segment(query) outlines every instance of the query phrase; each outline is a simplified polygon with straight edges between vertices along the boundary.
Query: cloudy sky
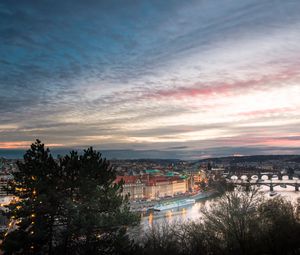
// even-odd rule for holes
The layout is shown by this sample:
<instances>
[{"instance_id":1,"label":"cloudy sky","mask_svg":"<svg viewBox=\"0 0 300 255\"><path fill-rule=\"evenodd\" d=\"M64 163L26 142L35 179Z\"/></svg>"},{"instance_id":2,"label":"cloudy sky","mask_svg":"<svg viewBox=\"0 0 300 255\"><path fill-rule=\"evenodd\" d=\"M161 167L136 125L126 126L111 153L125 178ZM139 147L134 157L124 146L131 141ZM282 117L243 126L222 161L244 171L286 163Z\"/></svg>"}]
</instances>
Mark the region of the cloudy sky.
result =
<instances>
[{"instance_id":1,"label":"cloudy sky","mask_svg":"<svg viewBox=\"0 0 300 255\"><path fill-rule=\"evenodd\" d=\"M90 144L102 150L164 151L169 157L173 155L196 158L218 155L300 153L300 0L249 0L147 1L49 0L38 1L0 0L0 149L24 149L37 137L53 148L82 148Z\"/></svg>"}]
</instances>

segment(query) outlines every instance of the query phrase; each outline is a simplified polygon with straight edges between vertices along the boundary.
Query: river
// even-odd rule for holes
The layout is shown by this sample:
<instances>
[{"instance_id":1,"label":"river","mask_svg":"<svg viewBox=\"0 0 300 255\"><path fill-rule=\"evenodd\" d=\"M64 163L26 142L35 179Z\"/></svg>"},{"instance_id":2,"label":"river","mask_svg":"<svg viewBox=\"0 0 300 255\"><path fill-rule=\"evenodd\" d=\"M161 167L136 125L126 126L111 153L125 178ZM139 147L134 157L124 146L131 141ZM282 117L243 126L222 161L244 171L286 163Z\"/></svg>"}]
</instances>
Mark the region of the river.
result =
<instances>
[{"instance_id":1,"label":"river","mask_svg":"<svg viewBox=\"0 0 300 255\"><path fill-rule=\"evenodd\" d=\"M213 202L218 200L219 198L218 196L214 196L206 199L202 199L197 201L194 205L183 208L169 210L161 212L156 212L146 213L142 214L140 226L140 230L144 229L145 230L150 227L157 224L166 223L170 224L175 221L177 222L181 222L195 220L200 219L201 215L200 209L205 206L207 206ZM300 191L296 192L294 187L288 186L285 188L279 187L281 186L277 186L273 189L278 193L275 197L280 196L296 204L298 198L300 198ZM261 186L260 190L266 198L271 198L269 195L269 188L265 186Z\"/></svg>"}]
</instances>

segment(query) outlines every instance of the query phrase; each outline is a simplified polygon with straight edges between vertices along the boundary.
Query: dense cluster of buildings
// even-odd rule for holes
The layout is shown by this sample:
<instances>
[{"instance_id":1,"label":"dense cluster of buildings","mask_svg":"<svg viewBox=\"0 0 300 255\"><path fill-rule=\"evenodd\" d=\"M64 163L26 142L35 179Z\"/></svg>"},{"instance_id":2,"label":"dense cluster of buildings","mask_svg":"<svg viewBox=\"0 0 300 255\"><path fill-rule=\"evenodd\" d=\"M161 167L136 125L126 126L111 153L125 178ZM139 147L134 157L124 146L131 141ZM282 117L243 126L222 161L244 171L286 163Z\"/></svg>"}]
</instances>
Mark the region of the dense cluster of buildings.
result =
<instances>
[{"instance_id":1,"label":"dense cluster of buildings","mask_svg":"<svg viewBox=\"0 0 300 255\"><path fill-rule=\"evenodd\" d=\"M197 185L201 182L207 182L207 176L202 172L196 172L188 174L180 174L177 172L166 172L156 169L151 170L147 170L140 174L136 175L118 175L115 181L116 183L123 182L123 196L129 195L129 200L150 200L159 199L165 197L173 197L182 195L196 190L200 187Z\"/></svg>"},{"instance_id":2,"label":"dense cluster of buildings","mask_svg":"<svg viewBox=\"0 0 300 255\"><path fill-rule=\"evenodd\" d=\"M129 200L153 200L165 197L170 197L179 196L192 191L195 189L193 180L194 180L192 172L194 172L194 166L186 161L176 160L152 160L113 160L111 161L115 168L118 174L117 179L114 181L117 183L123 180L123 191L122 193L124 196L129 195Z\"/></svg>"},{"instance_id":3,"label":"dense cluster of buildings","mask_svg":"<svg viewBox=\"0 0 300 255\"><path fill-rule=\"evenodd\" d=\"M274 171L279 170L286 172L292 170L296 174L300 174L300 158L296 158L292 156L253 156L248 158L236 157L217 158L213 159L194 161L153 159L127 160L119 160L115 159L110 161L117 173L116 183L123 181L123 195L129 195L129 200L138 200L159 199L163 197L172 197L181 195L190 192L194 192L208 185L208 180L215 180L221 178L227 173L232 172L245 172ZM7 183L12 177L11 173L17 170L16 161L0 158L0 198L6 196L6 187Z\"/></svg>"},{"instance_id":4,"label":"dense cluster of buildings","mask_svg":"<svg viewBox=\"0 0 300 255\"><path fill-rule=\"evenodd\" d=\"M13 172L17 170L17 166L15 161L2 158L0 158L0 204L1 204L5 203L4 199L8 199L6 197L8 192L7 191L7 186L9 181L13 179L12 171Z\"/></svg>"},{"instance_id":5,"label":"dense cluster of buildings","mask_svg":"<svg viewBox=\"0 0 300 255\"><path fill-rule=\"evenodd\" d=\"M117 172L121 175L125 175L129 173L132 174L140 174L144 173L147 169L154 169L162 171L173 171L181 173L184 172L188 172L195 171L199 168L189 161L177 160L171 160L155 159L127 160L121 160L114 159L110 160L111 163Z\"/></svg>"}]
</instances>

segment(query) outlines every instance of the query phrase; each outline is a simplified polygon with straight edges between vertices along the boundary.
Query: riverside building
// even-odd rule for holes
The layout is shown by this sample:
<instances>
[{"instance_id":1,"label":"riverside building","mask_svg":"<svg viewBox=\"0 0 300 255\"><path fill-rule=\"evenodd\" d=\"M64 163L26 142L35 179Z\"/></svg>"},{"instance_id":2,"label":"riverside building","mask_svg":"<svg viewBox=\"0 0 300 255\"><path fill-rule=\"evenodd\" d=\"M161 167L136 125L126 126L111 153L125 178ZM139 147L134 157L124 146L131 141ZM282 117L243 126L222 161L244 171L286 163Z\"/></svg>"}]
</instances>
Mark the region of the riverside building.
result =
<instances>
[{"instance_id":1,"label":"riverside building","mask_svg":"<svg viewBox=\"0 0 300 255\"><path fill-rule=\"evenodd\" d=\"M171 197L186 193L188 190L188 179L177 176L160 176L147 174L142 176L118 176L115 182L117 183L123 180L124 182L122 196L129 195L130 200L151 199L156 199L166 197Z\"/></svg>"}]
</instances>

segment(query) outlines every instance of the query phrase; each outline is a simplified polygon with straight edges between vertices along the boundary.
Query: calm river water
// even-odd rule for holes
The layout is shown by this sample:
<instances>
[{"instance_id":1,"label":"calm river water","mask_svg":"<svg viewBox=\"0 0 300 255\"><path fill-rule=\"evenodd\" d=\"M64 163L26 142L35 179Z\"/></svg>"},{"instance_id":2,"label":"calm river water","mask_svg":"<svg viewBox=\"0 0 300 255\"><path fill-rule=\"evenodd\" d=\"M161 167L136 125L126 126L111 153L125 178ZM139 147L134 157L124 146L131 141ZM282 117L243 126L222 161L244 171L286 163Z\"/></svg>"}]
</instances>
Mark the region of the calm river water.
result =
<instances>
[{"instance_id":1,"label":"calm river water","mask_svg":"<svg viewBox=\"0 0 300 255\"><path fill-rule=\"evenodd\" d=\"M193 206L189 206L185 208L175 209L170 210L161 212L155 212L144 214L142 216L140 230L144 229L145 230L150 227L157 224L166 223L171 223L175 221L178 222L196 220L200 218L201 214L200 209L205 206L207 206L213 202L218 200L220 198L215 196L204 200L200 200L196 202ZM297 198L300 198L300 191L296 192L294 187L286 186L288 187L284 188L277 186L273 189L279 194L275 196L280 196L285 198L293 202L297 202ZM269 193L269 188L262 185L260 189L267 198L270 198Z\"/></svg>"}]
</instances>

